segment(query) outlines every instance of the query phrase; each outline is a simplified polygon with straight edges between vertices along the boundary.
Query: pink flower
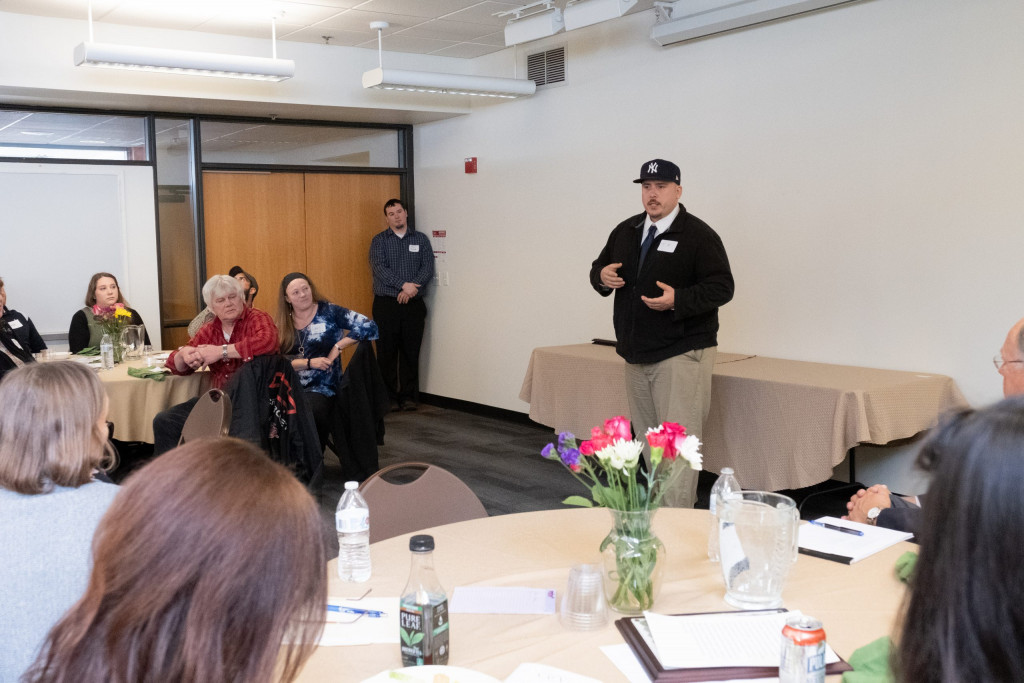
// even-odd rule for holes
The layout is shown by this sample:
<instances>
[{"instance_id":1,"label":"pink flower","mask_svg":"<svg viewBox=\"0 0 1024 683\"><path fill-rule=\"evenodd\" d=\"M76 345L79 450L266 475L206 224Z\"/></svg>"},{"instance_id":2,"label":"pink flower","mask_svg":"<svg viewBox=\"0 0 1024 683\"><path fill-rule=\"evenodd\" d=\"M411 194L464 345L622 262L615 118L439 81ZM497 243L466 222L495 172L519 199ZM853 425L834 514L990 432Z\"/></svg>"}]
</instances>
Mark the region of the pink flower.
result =
<instances>
[{"instance_id":1,"label":"pink flower","mask_svg":"<svg viewBox=\"0 0 1024 683\"><path fill-rule=\"evenodd\" d=\"M590 456L594 455L595 451L592 443L589 439L580 443L579 449L581 454L585 456Z\"/></svg>"},{"instance_id":2,"label":"pink flower","mask_svg":"<svg viewBox=\"0 0 1024 683\"><path fill-rule=\"evenodd\" d=\"M610 436L615 440L625 440L627 441L632 439L632 435L630 423L624 416L618 416L605 421L604 426L604 432Z\"/></svg>"}]
</instances>

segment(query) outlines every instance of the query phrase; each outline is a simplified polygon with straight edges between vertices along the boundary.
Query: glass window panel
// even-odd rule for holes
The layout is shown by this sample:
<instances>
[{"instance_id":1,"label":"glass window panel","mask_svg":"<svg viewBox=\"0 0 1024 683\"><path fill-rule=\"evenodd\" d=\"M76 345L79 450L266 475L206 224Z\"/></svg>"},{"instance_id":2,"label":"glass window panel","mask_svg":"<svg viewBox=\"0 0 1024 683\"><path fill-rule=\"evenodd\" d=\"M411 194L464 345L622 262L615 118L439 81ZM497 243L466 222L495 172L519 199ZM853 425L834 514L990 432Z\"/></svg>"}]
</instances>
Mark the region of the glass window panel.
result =
<instances>
[{"instance_id":1,"label":"glass window panel","mask_svg":"<svg viewBox=\"0 0 1024 683\"><path fill-rule=\"evenodd\" d=\"M399 130L390 130L328 126L246 123L211 121L203 121L201 125L202 145L202 162L207 163L287 165L294 166L330 166L399 168Z\"/></svg>"},{"instance_id":2,"label":"glass window panel","mask_svg":"<svg viewBox=\"0 0 1024 683\"><path fill-rule=\"evenodd\" d=\"M0 110L0 158L66 159L87 160L148 161L146 146L146 119L142 117L5 110Z\"/></svg>"},{"instance_id":3,"label":"glass window panel","mask_svg":"<svg viewBox=\"0 0 1024 683\"><path fill-rule=\"evenodd\" d=\"M198 312L199 290L197 267L197 252L191 146L192 123L185 119L159 119L155 120L156 138L156 165L161 273L161 308L164 345L172 349L188 340L186 326Z\"/></svg>"}]
</instances>

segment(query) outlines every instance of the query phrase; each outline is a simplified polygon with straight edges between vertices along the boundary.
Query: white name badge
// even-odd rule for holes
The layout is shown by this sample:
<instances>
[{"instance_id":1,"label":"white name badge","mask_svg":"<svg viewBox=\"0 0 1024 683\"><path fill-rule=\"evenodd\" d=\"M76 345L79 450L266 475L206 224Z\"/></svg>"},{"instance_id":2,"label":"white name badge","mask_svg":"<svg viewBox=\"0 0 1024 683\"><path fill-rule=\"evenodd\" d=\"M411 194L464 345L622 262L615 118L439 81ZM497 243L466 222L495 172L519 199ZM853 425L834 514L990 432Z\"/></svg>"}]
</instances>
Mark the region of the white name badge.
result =
<instances>
[{"instance_id":1,"label":"white name badge","mask_svg":"<svg viewBox=\"0 0 1024 683\"><path fill-rule=\"evenodd\" d=\"M662 240L659 244L657 251L663 252L674 253L677 246L677 241L669 240Z\"/></svg>"},{"instance_id":2,"label":"white name badge","mask_svg":"<svg viewBox=\"0 0 1024 683\"><path fill-rule=\"evenodd\" d=\"M319 323L314 323L309 326L309 330L310 334L315 335L322 335L326 330L326 323L321 322Z\"/></svg>"},{"instance_id":3,"label":"white name badge","mask_svg":"<svg viewBox=\"0 0 1024 683\"><path fill-rule=\"evenodd\" d=\"M415 253L419 252L419 245L415 244L411 244L410 246L409 244L409 251Z\"/></svg>"},{"instance_id":4,"label":"white name badge","mask_svg":"<svg viewBox=\"0 0 1024 683\"><path fill-rule=\"evenodd\" d=\"M11 319L9 322L9 326L13 329L18 329L22 327L22 325L20 321L16 319Z\"/></svg>"}]
</instances>

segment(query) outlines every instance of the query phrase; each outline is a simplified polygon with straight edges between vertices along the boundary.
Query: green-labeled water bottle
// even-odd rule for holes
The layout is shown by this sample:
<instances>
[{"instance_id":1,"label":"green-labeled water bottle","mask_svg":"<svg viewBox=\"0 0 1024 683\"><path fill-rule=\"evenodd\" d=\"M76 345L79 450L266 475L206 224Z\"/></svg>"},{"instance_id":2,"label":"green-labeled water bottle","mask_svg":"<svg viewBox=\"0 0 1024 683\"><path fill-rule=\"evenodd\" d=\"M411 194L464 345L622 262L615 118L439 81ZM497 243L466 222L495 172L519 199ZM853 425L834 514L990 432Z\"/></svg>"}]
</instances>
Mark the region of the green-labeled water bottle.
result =
<instances>
[{"instance_id":1,"label":"green-labeled water bottle","mask_svg":"<svg viewBox=\"0 0 1024 683\"><path fill-rule=\"evenodd\" d=\"M434 537L427 535L415 535L410 538L409 548L412 554L410 577L402 593L400 604L400 641L403 666L430 665L446 665L449 657L449 635L448 606L446 594L436 575L433 564Z\"/></svg>"}]
</instances>

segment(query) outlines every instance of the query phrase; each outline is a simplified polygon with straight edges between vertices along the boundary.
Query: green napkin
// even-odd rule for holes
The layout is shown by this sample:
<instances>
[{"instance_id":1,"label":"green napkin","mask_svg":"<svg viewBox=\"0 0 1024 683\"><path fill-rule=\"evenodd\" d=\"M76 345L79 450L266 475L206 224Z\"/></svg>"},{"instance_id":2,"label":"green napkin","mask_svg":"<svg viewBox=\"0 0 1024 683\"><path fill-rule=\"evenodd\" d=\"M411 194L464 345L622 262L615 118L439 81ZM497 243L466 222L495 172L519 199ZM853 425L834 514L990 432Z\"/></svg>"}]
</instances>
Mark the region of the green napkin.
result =
<instances>
[{"instance_id":1,"label":"green napkin","mask_svg":"<svg viewBox=\"0 0 1024 683\"><path fill-rule=\"evenodd\" d=\"M96 356L100 355L100 350L96 347L87 347L82 349L74 355L87 356Z\"/></svg>"},{"instance_id":2,"label":"green napkin","mask_svg":"<svg viewBox=\"0 0 1024 683\"><path fill-rule=\"evenodd\" d=\"M917 562L918 556L916 552L908 551L898 558L895 567L896 574L901 582L907 583L912 574Z\"/></svg>"},{"instance_id":3,"label":"green napkin","mask_svg":"<svg viewBox=\"0 0 1024 683\"><path fill-rule=\"evenodd\" d=\"M891 644L890 638L886 636L878 639L856 650L850 657L848 661L854 670L842 673L842 683L893 683L894 679L889 669L889 663Z\"/></svg>"},{"instance_id":4,"label":"green napkin","mask_svg":"<svg viewBox=\"0 0 1024 683\"><path fill-rule=\"evenodd\" d=\"M151 379L160 382L164 381L166 373L158 369L145 367L140 368L128 367L127 372L130 376L143 379Z\"/></svg>"}]
</instances>

